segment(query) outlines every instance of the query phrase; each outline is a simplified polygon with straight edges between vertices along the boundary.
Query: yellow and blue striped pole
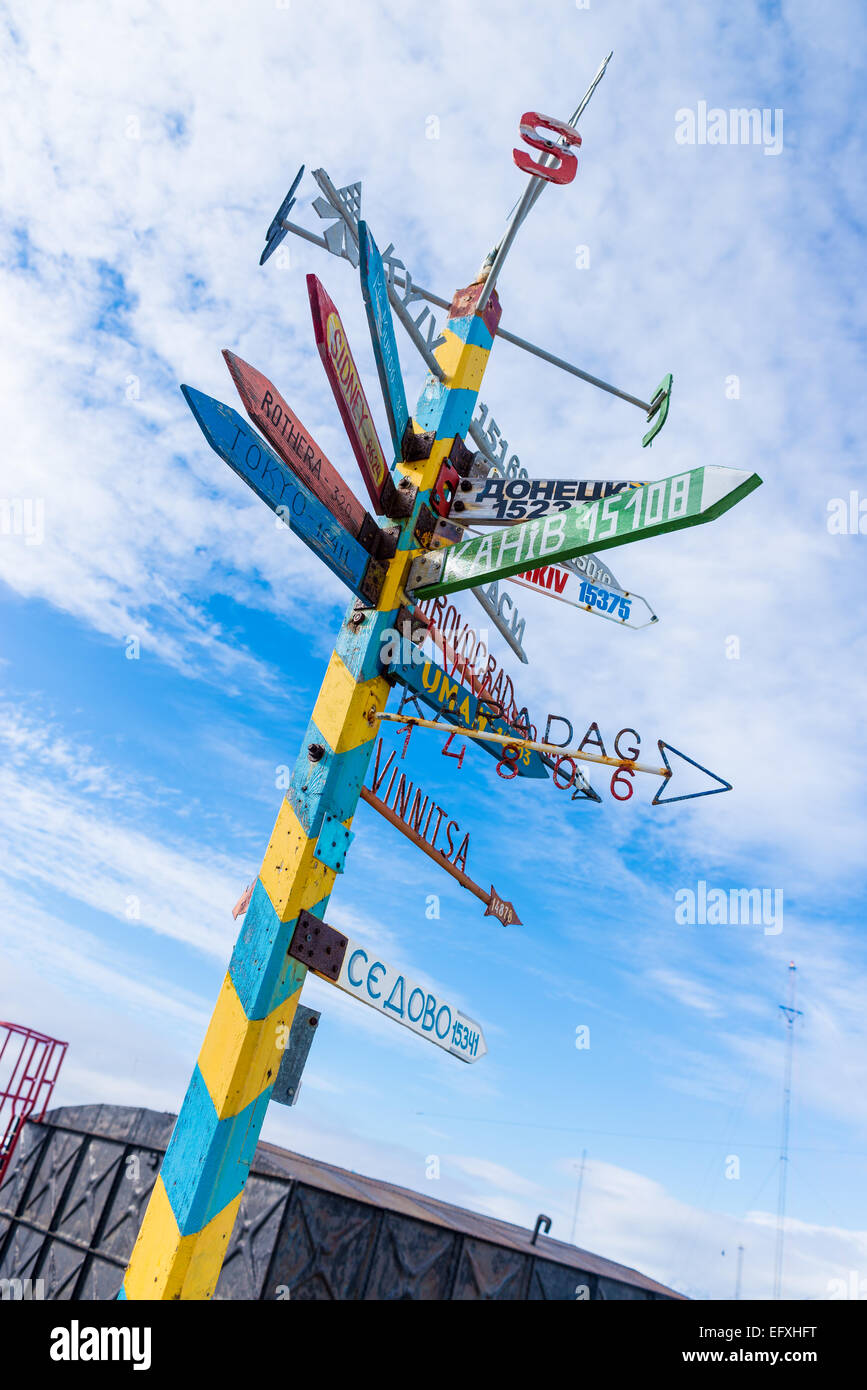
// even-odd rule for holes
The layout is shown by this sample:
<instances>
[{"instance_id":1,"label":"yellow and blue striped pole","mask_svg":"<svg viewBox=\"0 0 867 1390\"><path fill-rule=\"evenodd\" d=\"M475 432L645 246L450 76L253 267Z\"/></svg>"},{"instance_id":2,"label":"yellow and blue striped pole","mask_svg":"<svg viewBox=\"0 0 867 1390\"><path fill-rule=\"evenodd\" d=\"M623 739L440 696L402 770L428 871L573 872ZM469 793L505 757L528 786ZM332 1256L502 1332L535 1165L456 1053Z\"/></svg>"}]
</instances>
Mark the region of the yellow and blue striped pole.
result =
<instances>
[{"instance_id":1,"label":"yellow and blue striped pole","mask_svg":"<svg viewBox=\"0 0 867 1390\"><path fill-rule=\"evenodd\" d=\"M397 461L394 467L418 488L411 515L401 523L399 540L376 609L350 608L343 621L282 806L272 833L223 985L133 1250L119 1297L138 1300L208 1299L214 1292L280 1063L282 1030L291 1028L307 968L286 953L301 910L323 917L337 871L316 855L322 826L350 828L378 730L375 714L385 709L391 687L381 674L380 655L383 633L395 625L409 563L420 550L413 528L457 436L466 437L501 312L495 294L480 315L475 309L484 285L478 283L456 293L436 356L444 377L429 376L418 403L412 431L434 435L430 454L418 463Z\"/></svg>"}]
</instances>

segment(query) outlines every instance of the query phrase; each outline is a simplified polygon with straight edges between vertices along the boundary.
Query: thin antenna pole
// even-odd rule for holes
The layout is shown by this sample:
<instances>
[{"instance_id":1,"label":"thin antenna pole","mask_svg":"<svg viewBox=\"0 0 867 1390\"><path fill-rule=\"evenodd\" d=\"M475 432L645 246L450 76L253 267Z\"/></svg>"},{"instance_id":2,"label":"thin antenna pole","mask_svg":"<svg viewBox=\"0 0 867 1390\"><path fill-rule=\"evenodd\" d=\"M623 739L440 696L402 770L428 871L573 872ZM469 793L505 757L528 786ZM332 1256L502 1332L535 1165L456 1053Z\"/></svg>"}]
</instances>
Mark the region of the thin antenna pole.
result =
<instances>
[{"instance_id":1,"label":"thin antenna pole","mask_svg":"<svg viewBox=\"0 0 867 1390\"><path fill-rule=\"evenodd\" d=\"M583 1149L582 1155L575 1200L571 1237L571 1243L574 1244L576 1232L578 1215L581 1197L587 1150Z\"/></svg>"},{"instance_id":2,"label":"thin antenna pole","mask_svg":"<svg viewBox=\"0 0 867 1390\"><path fill-rule=\"evenodd\" d=\"M547 181L538 175L530 175L528 183L509 222L505 233L495 250L488 258L491 262L477 306L477 313L483 312L494 289L498 277L518 230L530 209L534 205ZM604 73L614 52L611 51L599 68L584 96L569 121L569 125L574 129ZM544 155L539 163L547 165L552 156Z\"/></svg>"},{"instance_id":3,"label":"thin antenna pole","mask_svg":"<svg viewBox=\"0 0 867 1390\"><path fill-rule=\"evenodd\" d=\"M789 962L789 1004L779 1006L786 1016L787 1032L785 1053L778 1204L773 1298L778 1301L782 1296L782 1284L787 1184L794 1032L794 1019L802 1013L795 1008L796 970L794 962Z\"/></svg>"},{"instance_id":4,"label":"thin antenna pole","mask_svg":"<svg viewBox=\"0 0 867 1390\"><path fill-rule=\"evenodd\" d=\"M734 1301L740 1300L743 1263L744 1246L739 1244L738 1249L736 1280L734 1296Z\"/></svg>"}]
</instances>

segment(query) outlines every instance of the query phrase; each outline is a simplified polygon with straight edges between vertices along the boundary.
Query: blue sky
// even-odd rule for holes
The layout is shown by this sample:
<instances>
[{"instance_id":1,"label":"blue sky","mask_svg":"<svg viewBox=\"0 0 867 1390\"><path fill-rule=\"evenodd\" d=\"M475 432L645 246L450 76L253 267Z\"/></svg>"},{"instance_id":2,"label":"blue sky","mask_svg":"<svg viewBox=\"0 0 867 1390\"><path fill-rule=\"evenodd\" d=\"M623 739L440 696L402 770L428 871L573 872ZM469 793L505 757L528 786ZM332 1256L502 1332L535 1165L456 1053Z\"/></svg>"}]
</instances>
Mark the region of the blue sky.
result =
<instances>
[{"instance_id":1,"label":"blue sky","mask_svg":"<svg viewBox=\"0 0 867 1390\"><path fill-rule=\"evenodd\" d=\"M577 1162L588 1151L576 1241L702 1297L732 1294L737 1245L744 1244L744 1295L771 1293L786 965L797 961L799 993L786 1275L789 1296L827 1298L832 1279L867 1276L864 894L863 536L830 534L827 505L862 485L864 166L857 66L865 19L856 4L707 6L475 4L379 4L362 18L339 4L95 4L3 6L9 99L0 219L6 423L1 496L44 505L44 536L0 535L3 630L0 700L4 913L0 931L0 1014L70 1040L57 1103L103 1101L177 1110L235 939L231 907L256 872L280 802L276 769L293 763L347 597L341 585L208 449L177 388L181 380L240 408L219 351L228 346L272 378L359 495L363 489L314 346L304 275L315 271L340 309L381 431L387 433L356 275L346 263L290 238L288 264L257 267L266 227L301 162L363 187L362 209L381 248L392 241L418 281L444 295L470 281L524 184L510 157L524 109L568 117L605 52L616 55L587 113L575 183L548 191L521 233L500 283L504 325L641 396L674 372L671 419L651 451L640 451L641 414L500 342L481 394L532 476L663 477L706 462L758 471L765 486L712 525L620 549L611 561L620 581L647 597L661 622L635 633L516 588L530 664L523 668L492 633L498 656L534 713L639 730L645 750L661 736L735 783L729 795L652 810L647 779L629 802L578 805L547 784L506 785L487 756L469 750L460 771L415 733L408 760L471 836L468 872L513 900L525 924L506 930L364 805L328 919L483 1022L490 1055L468 1068L313 979L303 997L324 1013L297 1107L268 1113L265 1138L528 1226L545 1211L557 1237L571 1237ZM677 923L674 894L697 884L781 890L784 930ZM783 146L678 144L676 112L702 103L783 111ZM420 361L405 336L398 339L410 401L424 384ZM292 217L319 231L308 173ZM430 893L441 895L440 919L424 915Z\"/></svg>"}]
</instances>

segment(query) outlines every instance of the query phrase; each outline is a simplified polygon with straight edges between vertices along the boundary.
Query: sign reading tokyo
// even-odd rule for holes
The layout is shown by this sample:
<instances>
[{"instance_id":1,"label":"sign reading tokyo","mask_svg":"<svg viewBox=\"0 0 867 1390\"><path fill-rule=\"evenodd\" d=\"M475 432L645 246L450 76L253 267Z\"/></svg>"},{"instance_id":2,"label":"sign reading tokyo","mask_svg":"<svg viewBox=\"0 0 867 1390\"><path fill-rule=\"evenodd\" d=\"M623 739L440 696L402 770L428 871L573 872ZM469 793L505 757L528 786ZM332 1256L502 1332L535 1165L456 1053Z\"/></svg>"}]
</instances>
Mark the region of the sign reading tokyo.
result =
<instances>
[{"instance_id":1,"label":"sign reading tokyo","mask_svg":"<svg viewBox=\"0 0 867 1390\"><path fill-rule=\"evenodd\" d=\"M191 387L182 386L181 390L195 418L212 448L247 484L324 562L359 597L376 603L386 571L345 529L319 500L301 484L261 437L230 407Z\"/></svg>"},{"instance_id":2,"label":"sign reading tokyo","mask_svg":"<svg viewBox=\"0 0 867 1390\"><path fill-rule=\"evenodd\" d=\"M479 525L505 525L522 520L537 519L553 513L566 511L577 502L593 502L645 484L637 482L488 477L479 486L468 479L463 481L452 507L452 514L461 520Z\"/></svg>"},{"instance_id":3,"label":"sign reading tokyo","mask_svg":"<svg viewBox=\"0 0 867 1390\"><path fill-rule=\"evenodd\" d=\"M351 352L338 311L316 276L308 273L307 283L316 341L331 387L365 483L376 511L382 514L385 508L384 492L391 481L388 466L377 434L358 370Z\"/></svg>"},{"instance_id":4,"label":"sign reading tokyo","mask_svg":"<svg viewBox=\"0 0 867 1390\"><path fill-rule=\"evenodd\" d=\"M338 978L332 982L339 988L467 1063L473 1063L486 1054L487 1048L482 1028L457 1008L425 989L396 969L377 958L376 954L349 938Z\"/></svg>"},{"instance_id":5,"label":"sign reading tokyo","mask_svg":"<svg viewBox=\"0 0 867 1390\"><path fill-rule=\"evenodd\" d=\"M703 523L720 516L761 484L758 474L708 465L646 485L597 502L572 506L568 511L507 527L495 534L455 543L447 549L419 556L410 568L406 589L415 599L425 599L516 574L536 566L561 562L571 557Z\"/></svg>"}]
</instances>

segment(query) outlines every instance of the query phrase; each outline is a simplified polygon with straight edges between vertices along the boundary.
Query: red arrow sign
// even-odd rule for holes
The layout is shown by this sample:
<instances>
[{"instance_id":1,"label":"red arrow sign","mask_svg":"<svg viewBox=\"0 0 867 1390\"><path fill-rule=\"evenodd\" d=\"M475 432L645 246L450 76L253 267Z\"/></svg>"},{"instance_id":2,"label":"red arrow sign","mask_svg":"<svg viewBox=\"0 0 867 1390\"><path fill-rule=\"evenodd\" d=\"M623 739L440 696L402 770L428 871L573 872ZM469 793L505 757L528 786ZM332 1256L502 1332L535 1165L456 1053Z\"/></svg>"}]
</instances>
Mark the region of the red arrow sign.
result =
<instances>
[{"instance_id":1,"label":"red arrow sign","mask_svg":"<svg viewBox=\"0 0 867 1390\"><path fill-rule=\"evenodd\" d=\"M391 481L388 465L375 429L369 405L337 309L315 275L308 274L307 283L317 346L360 469L375 509L380 514L384 513L383 492Z\"/></svg>"},{"instance_id":2,"label":"red arrow sign","mask_svg":"<svg viewBox=\"0 0 867 1390\"><path fill-rule=\"evenodd\" d=\"M281 458L293 472L345 527L369 549L378 532L376 524L271 382L261 373L229 350L223 350L223 355L247 413Z\"/></svg>"}]
</instances>

